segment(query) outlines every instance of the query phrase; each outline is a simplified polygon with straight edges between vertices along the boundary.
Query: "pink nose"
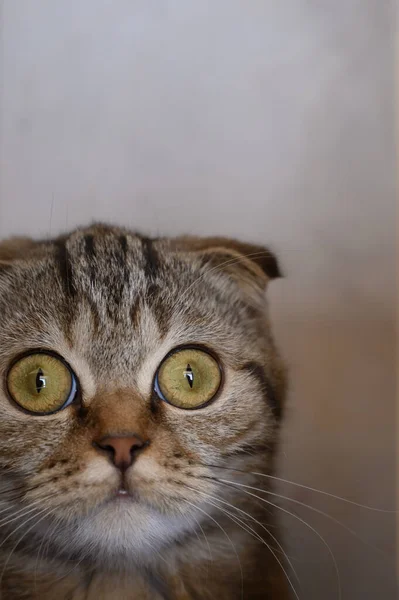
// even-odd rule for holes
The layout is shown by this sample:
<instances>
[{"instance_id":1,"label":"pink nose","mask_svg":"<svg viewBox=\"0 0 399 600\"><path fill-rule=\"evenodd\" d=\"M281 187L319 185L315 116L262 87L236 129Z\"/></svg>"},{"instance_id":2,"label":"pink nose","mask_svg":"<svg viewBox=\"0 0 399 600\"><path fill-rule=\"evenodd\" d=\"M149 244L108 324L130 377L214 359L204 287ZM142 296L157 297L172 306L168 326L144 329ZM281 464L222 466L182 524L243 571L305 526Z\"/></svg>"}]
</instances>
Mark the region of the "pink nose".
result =
<instances>
[{"instance_id":1,"label":"pink nose","mask_svg":"<svg viewBox=\"0 0 399 600\"><path fill-rule=\"evenodd\" d=\"M134 460L138 451L146 445L138 436L131 434L133 435L121 436L115 436L105 437L94 443L95 446L109 454L111 459L117 468L124 470L130 467Z\"/></svg>"}]
</instances>

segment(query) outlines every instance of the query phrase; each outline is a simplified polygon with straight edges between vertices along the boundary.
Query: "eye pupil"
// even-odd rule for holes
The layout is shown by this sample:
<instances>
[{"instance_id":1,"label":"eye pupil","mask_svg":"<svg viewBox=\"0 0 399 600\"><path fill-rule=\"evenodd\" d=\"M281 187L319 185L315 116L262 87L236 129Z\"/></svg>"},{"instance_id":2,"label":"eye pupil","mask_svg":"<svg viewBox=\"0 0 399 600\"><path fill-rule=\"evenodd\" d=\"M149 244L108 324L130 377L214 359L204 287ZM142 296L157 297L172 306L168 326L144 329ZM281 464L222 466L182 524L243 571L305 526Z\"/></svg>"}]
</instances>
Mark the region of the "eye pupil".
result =
<instances>
[{"instance_id":1,"label":"eye pupil","mask_svg":"<svg viewBox=\"0 0 399 600\"><path fill-rule=\"evenodd\" d=\"M191 389L193 388L194 380L194 374L192 369L189 363L188 363L185 371L184 372L184 377L186 378Z\"/></svg>"},{"instance_id":2,"label":"eye pupil","mask_svg":"<svg viewBox=\"0 0 399 600\"><path fill-rule=\"evenodd\" d=\"M38 394L46 387L46 379L42 370L42 369L39 368L36 378L36 390Z\"/></svg>"}]
</instances>

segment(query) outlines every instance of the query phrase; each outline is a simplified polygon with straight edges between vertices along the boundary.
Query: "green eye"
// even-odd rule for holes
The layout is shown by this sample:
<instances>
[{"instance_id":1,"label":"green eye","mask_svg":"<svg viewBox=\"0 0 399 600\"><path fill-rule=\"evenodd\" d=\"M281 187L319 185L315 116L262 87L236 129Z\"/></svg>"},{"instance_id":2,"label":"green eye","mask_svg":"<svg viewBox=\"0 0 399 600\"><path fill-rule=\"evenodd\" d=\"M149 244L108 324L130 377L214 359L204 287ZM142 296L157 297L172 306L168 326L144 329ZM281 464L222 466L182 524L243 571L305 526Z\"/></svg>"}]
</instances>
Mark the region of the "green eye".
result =
<instances>
[{"instance_id":1,"label":"green eye","mask_svg":"<svg viewBox=\"0 0 399 600\"><path fill-rule=\"evenodd\" d=\"M43 353L33 353L21 358L12 365L7 376L7 388L12 399L25 410L32 413L44 415L53 413L69 405L75 399L77 388L76 378L68 366L59 358L51 354Z\"/></svg>"},{"instance_id":2,"label":"green eye","mask_svg":"<svg viewBox=\"0 0 399 600\"><path fill-rule=\"evenodd\" d=\"M194 348L183 348L166 357L159 367L155 380L155 390L162 399L177 407L184 409L195 409L203 406L213 399L220 387L222 378L218 362L206 351Z\"/></svg>"}]
</instances>

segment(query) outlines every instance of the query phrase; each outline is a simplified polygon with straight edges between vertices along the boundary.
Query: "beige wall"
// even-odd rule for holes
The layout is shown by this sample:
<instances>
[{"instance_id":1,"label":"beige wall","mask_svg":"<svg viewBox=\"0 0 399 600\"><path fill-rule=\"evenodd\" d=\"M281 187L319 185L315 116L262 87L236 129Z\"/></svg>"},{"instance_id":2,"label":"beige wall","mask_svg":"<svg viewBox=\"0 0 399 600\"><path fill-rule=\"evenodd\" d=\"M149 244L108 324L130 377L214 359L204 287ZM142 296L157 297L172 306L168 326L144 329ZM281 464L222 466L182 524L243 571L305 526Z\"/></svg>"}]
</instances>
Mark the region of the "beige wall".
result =
<instances>
[{"instance_id":1,"label":"beige wall","mask_svg":"<svg viewBox=\"0 0 399 600\"><path fill-rule=\"evenodd\" d=\"M393 4L386 0L283 0L13 0L3 0L1 32L0 143L0 236L16 233L49 234L95 218L111 220L150 232L176 233L185 232L229 234L270 244L280 255L287 277L269 290L276 334L291 368L292 385L281 457L283 473L291 479L376 507L394 508L395 274L394 144L393 129ZM282 493L326 511L365 540L370 548L335 522L287 501L283 507L294 510L327 540L338 561L345 600L394 599L394 516L362 509L285 485ZM336 600L333 563L318 537L300 522L284 518L290 551L302 584L302 600Z\"/></svg>"}]
</instances>

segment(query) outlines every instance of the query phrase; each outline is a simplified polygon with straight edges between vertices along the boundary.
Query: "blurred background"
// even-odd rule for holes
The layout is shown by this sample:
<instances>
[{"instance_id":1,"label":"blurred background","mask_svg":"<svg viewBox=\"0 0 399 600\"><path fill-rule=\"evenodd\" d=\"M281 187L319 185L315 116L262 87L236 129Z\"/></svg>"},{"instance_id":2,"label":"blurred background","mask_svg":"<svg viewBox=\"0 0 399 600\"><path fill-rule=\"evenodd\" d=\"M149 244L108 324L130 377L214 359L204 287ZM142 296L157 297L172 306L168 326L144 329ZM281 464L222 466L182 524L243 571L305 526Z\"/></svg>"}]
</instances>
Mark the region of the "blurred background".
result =
<instances>
[{"instance_id":1,"label":"blurred background","mask_svg":"<svg viewBox=\"0 0 399 600\"><path fill-rule=\"evenodd\" d=\"M292 375L280 460L282 477L377 509L395 509L395 278L394 26L395 2L384 0L11 0L2 0L0 28L0 237L18 234L48 236L94 220L108 220L153 234L223 234L268 245L279 255L286 277L270 286L269 297L275 333ZM362 508L283 482L278 493L293 499L283 501L283 523L287 547L299 579L301 600L338 600L337 572L327 546L336 559L344 600L395 599L395 515Z\"/></svg>"}]
</instances>

